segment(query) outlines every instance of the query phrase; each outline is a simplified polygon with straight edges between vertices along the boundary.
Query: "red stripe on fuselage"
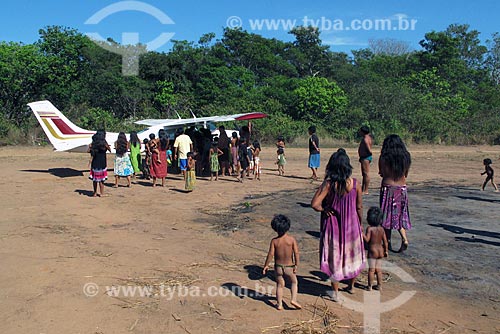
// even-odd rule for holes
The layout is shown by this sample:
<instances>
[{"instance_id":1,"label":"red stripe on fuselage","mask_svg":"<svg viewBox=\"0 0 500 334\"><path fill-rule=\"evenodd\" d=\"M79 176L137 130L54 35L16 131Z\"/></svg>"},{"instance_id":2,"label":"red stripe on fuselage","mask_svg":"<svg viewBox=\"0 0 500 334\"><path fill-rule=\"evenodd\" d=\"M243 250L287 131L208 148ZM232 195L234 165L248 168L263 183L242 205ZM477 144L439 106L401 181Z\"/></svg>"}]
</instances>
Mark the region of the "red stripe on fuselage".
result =
<instances>
[{"instance_id":1,"label":"red stripe on fuselage","mask_svg":"<svg viewBox=\"0 0 500 334\"><path fill-rule=\"evenodd\" d=\"M62 119L58 118L50 118L62 134L67 135L72 135L91 134L94 132L76 132L67 125Z\"/></svg>"}]
</instances>

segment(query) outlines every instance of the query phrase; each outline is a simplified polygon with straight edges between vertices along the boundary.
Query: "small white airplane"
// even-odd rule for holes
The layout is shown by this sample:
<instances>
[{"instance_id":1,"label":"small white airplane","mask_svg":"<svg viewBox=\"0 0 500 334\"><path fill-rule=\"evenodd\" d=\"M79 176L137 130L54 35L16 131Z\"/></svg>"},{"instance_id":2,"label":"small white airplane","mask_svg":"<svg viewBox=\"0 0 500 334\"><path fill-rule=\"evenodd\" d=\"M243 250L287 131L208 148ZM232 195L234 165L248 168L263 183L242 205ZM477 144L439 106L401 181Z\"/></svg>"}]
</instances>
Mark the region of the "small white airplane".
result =
<instances>
[{"instance_id":1,"label":"small white airplane","mask_svg":"<svg viewBox=\"0 0 500 334\"><path fill-rule=\"evenodd\" d=\"M28 104L44 131L50 142L56 151L78 152L82 153L87 152L88 146L92 141L91 137L95 134L95 131L86 130L77 126L64 116L50 101L45 100L30 103ZM209 129L213 135L218 135L219 131L213 122L242 121L267 117L265 113L255 112L221 116L215 116L185 119L146 119L134 123L149 126L145 130L138 132L138 136L141 141L145 138L149 138L149 134L154 133L157 137L159 129L164 129L172 139L177 129L187 126L202 126ZM110 145L114 154L113 144L117 139L118 133L106 132L106 140ZM229 136L235 130L226 130Z\"/></svg>"}]
</instances>

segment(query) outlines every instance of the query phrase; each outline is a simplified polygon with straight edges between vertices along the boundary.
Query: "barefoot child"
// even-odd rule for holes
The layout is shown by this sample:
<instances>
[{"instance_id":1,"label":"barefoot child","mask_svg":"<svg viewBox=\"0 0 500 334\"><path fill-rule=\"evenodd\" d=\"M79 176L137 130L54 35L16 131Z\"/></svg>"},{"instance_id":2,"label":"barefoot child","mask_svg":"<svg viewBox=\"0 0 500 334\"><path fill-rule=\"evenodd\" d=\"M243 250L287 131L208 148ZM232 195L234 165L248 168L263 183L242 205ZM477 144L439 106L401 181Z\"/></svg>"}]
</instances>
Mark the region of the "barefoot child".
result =
<instances>
[{"instance_id":1,"label":"barefoot child","mask_svg":"<svg viewBox=\"0 0 500 334\"><path fill-rule=\"evenodd\" d=\"M499 191L497 186L494 182L494 171L492 167L491 168L492 160L488 158L483 160L483 163L485 167L485 171L482 173L480 174L482 175L486 174L487 176L482 186L482 190L484 191L485 187L490 180L491 182L491 183L495 189L495 193Z\"/></svg>"},{"instance_id":2,"label":"barefoot child","mask_svg":"<svg viewBox=\"0 0 500 334\"><path fill-rule=\"evenodd\" d=\"M283 310L282 300L285 283L284 277L287 277L291 282L291 303L296 309L300 309L301 305L297 303L298 283L296 276L297 267L299 262L299 252L297 243L295 239L287 233L290 227L290 219L283 215L276 215L271 222L272 229L277 232L279 235L271 240L269 251L264 265L263 272L264 276L267 272L271 261L274 256L274 266L276 278L276 288L277 310Z\"/></svg>"},{"instance_id":3,"label":"barefoot child","mask_svg":"<svg viewBox=\"0 0 500 334\"><path fill-rule=\"evenodd\" d=\"M246 176L248 177L250 176L250 172L254 173L254 155L253 157L254 150L253 143L247 141L247 154L249 162L249 168L247 168Z\"/></svg>"},{"instance_id":4,"label":"barefoot child","mask_svg":"<svg viewBox=\"0 0 500 334\"><path fill-rule=\"evenodd\" d=\"M194 153L192 152L188 152L187 155L187 166L185 184L185 190L189 191L190 192L194 190L195 189L196 177L195 169L196 167L196 163L194 157Z\"/></svg>"},{"instance_id":5,"label":"barefoot child","mask_svg":"<svg viewBox=\"0 0 500 334\"><path fill-rule=\"evenodd\" d=\"M259 141L255 140L253 143L253 148L254 168L254 180L255 178L259 180L260 180L261 168L260 157L261 147Z\"/></svg>"},{"instance_id":6,"label":"barefoot child","mask_svg":"<svg viewBox=\"0 0 500 334\"><path fill-rule=\"evenodd\" d=\"M278 167L278 171L280 176L284 175L284 170L286 162L285 154L284 152L284 148L282 147L278 147L277 152L277 158L276 163Z\"/></svg>"},{"instance_id":7,"label":"barefoot child","mask_svg":"<svg viewBox=\"0 0 500 334\"><path fill-rule=\"evenodd\" d=\"M211 173L210 180L211 182L213 179L214 174L215 175L215 179L217 182L218 178L218 175L220 170L219 157L223 155L223 151L218 148L218 142L213 141L211 148L209 152L210 166Z\"/></svg>"},{"instance_id":8,"label":"barefoot child","mask_svg":"<svg viewBox=\"0 0 500 334\"><path fill-rule=\"evenodd\" d=\"M278 171L280 176L284 175L284 167L286 163L285 152L285 145L284 138L283 136L279 136L276 143L277 149L277 158L276 163L278 167Z\"/></svg>"},{"instance_id":9,"label":"barefoot child","mask_svg":"<svg viewBox=\"0 0 500 334\"><path fill-rule=\"evenodd\" d=\"M367 217L369 227L367 227L366 232L363 236L364 241L367 245L368 251L368 262L369 266L368 283L368 290L371 292L372 288L375 274L377 278L377 285L373 288L377 290L381 289L382 282L381 259L388 256L388 244L384 228L380 225L382 217L381 210L377 207L372 207L368 210Z\"/></svg>"}]
</instances>

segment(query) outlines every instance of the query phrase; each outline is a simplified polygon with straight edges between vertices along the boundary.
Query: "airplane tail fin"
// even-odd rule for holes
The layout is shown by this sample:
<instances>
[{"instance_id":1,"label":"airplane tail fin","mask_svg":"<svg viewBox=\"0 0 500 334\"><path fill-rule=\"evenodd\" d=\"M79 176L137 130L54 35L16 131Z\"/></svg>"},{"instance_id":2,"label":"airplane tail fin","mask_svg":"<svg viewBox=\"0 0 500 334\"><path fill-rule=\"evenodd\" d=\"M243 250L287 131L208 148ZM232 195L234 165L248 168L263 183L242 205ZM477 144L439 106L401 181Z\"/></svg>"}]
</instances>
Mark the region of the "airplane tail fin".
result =
<instances>
[{"instance_id":1,"label":"airplane tail fin","mask_svg":"<svg viewBox=\"0 0 500 334\"><path fill-rule=\"evenodd\" d=\"M84 148L91 143L91 137L96 132L83 129L77 126L64 116L50 101L45 100L43 101L33 102L28 104L44 131L50 142L54 147L56 151L65 151L74 150L80 148Z\"/></svg>"}]
</instances>

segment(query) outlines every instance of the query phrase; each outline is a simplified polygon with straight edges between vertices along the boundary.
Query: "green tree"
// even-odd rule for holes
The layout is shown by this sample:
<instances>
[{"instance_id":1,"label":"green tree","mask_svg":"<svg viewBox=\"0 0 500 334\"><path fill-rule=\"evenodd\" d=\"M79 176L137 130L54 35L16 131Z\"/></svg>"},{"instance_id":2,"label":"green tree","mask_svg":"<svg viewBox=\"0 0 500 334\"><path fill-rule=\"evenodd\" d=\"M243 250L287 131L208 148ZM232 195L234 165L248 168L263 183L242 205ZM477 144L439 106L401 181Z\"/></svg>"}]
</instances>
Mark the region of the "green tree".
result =
<instances>
[{"instance_id":1,"label":"green tree","mask_svg":"<svg viewBox=\"0 0 500 334\"><path fill-rule=\"evenodd\" d=\"M465 62L468 68L478 69L483 66L484 60L484 56L487 51L487 47L481 44L479 37L480 33L476 30L469 30L470 26L466 24L452 24L446 29L445 33L457 42L456 46L458 50L458 57Z\"/></svg>"},{"instance_id":2,"label":"green tree","mask_svg":"<svg viewBox=\"0 0 500 334\"><path fill-rule=\"evenodd\" d=\"M74 94L78 94L78 89L75 84L79 79L83 72L87 70L87 65L86 60L83 56L84 49L89 47L92 43L88 38L74 29L58 26L49 26L44 29L39 30L40 39L36 43L43 55L47 65L44 71L44 75L43 90L49 99L57 103L61 107L66 107L71 98Z\"/></svg>"},{"instance_id":3,"label":"green tree","mask_svg":"<svg viewBox=\"0 0 500 334\"><path fill-rule=\"evenodd\" d=\"M110 112L100 108L89 108L85 114L80 117L79 121L79 125L84 128L93 129L103 129L107 131L124 131L124 129L120 127L120 123L118 119Z\"/></svg>"},{"instance_id":4,"label":"green tree","mask_svg":"<svg viewBox=\"0 0 500 334\"><path fill-rule=\"evenodd\" d=\"M155 101L161 106L165 113L167 118L175 118L174 112L177 102L177 97L174 91L174 85L172 82L164 81L157 81L156 84L157 88L157 92L154 97Z\"/></svg>"},{"instance_id":5,"label":"green tree","mask_svg":"<svg viewBox=\"0 0 500 334\"><path fill-rule=\"evenodd\" d=\"M42 83L44 79L48 63L38 47L34 45L23 45L16 43L8 43L0 42L0 112L4 119L12 123L17 126L24 126L27 122L31 114L26 108L26 104L42 96Z\"/></svg>"},{"instance_id":6,"label":"green tree","mask_svg":"<svg viewBox=\"0 0 500 334\"><path fill-rule=\"evenodd\" d=\"M328 79L320 77L311 77L303 79L298 83L298 87L293 91L296 96L296 113L295 118L309 122L319 122L331 130L338 133L341 129L337 128L344 117L348 100L343 90L334 82L328 81Z\"/></svg>"},{"instance_id":7,"label":"green tree","mask_svg":"<svg viewBox=\"0 0 500 334\"><path fill-rule=\"evenodd\" d=\"M493 34L492 39L487 41L489 48L486 58L485 64L488 71L492 79L497 85L500 84L500 35L497 31L497 33Z\"/></svg>"},{"instance_id":8,"label":"green tree","mask_svg":"<svg viewBox=\"0 0 500 334\"><path fill-rule=\"evenodd\" d=\"M419 73L412 74L406 81L412 89L414 98L413 111L409 117L411 130L414 133L415 139L420 140L438 142L444 141L451 142L455 136L459 135L461 130L460 124L469 114L469 106L465 99L459 94L453 94L449 83L445 80L439 77L436 69L432 70L426 70Z\"/></svg>"},{"instance_id":9,"label":"green tree","mask_svg":"<svg viewBox=\"0 0 500 334\"><path fill-rule=\"evenodd\" d=\"M289 33L295 36L295 41L293 42L294 48L290 49L291 60L297 69L301 77L309 76L315 76L319 74L326 75L320 71L327 66L328 57L327 56L328 46L323 46L320 37L320 33L318 27L307 26L309 27L294 27Z\"/></svg>"},{"instance_id":10,"label":"green tree","mask_svg":"<svg viewBox=\"0 0 500 334\"><path fill-rule=\"evenodd\" d=\"M131 116L124 108L122 98L127 87L126 81L130 79L122 75L122 59L120 55L110 52L103 48L97 43L92 42L82 50L82 57L86 64L86 69L74 84L76 91L70 99L75 105L83 105L82 110L86 110L89 106L109 111L118 118L127 118Z\"/></svg>"},{"instance_id":11,"label":"green tree","mask_svg":"<svg viewBox=\"0 0 500 334\"><path fill-rule=\"evenodd\" d=\"M286 51L291 45L275 39L268 39L256 34L251 34L241 29L230 29L226 28L220 45L224 48L225 52L223 55L226 65L233 66L241 66L254 73L256 77L261 79L277 75L296 76L297 72L294 66L288 60L288 56Z\"/></svg>"},{"instance_id":12,"label":"green tree","mask_svg":"<svg viewBox=\"0 0 500 334\"><path fill-rule=\"evenodd\" d=\"M487 50L486 46L480 45L479 32L475 30L469 31L469 25L450 25L446 31L442 32L431 32L426 34L425 39L420 42L425 51L419 53L421 65L424 66L418 69L437 69L439 75L445 79L450 83L453 92L461 92L468 96L470 93L466 91L470 89L479 82L484 79L484 56Z\"/></svg>"}]
</instances>

